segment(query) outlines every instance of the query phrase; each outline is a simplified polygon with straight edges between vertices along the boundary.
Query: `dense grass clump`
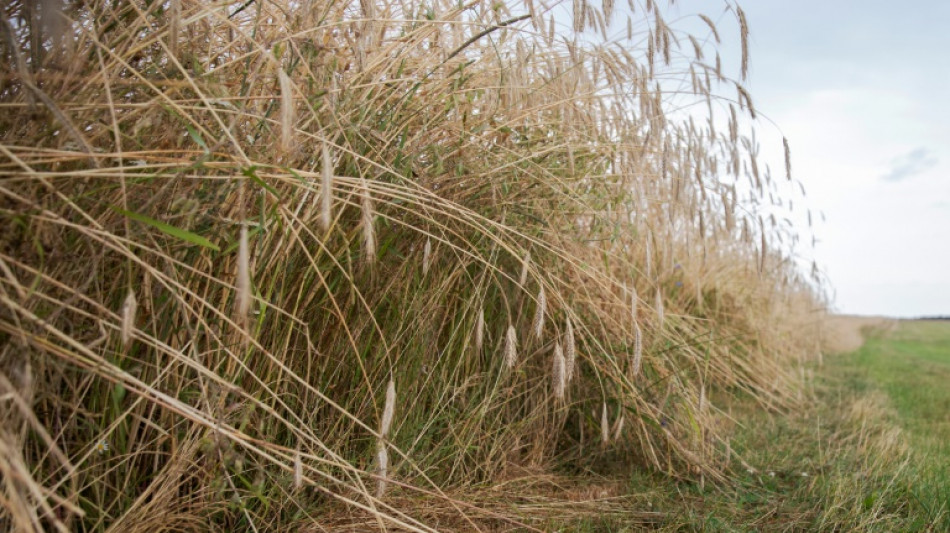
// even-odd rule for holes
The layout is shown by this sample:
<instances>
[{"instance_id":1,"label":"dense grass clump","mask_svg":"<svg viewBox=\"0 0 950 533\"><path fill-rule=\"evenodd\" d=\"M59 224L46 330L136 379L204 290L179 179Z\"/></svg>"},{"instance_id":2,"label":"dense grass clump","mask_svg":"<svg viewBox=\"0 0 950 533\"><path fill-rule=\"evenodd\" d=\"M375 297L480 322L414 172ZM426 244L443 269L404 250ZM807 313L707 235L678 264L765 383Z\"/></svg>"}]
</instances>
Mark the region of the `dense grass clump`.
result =
<instances>
[{"instance_id":1,"label":"dense grass clump","mask_svg":"<svg viewBox=\"0 0 950 533\"><path fill-rule=\"evenodd\" d=\"M624 27L619 6L548 6L541 2L430 2L95 0L83 2L6 2L3 8L0 137L0 385L3 396L0 465L4 487L2 523L35 530L273 529L308 524L430 530L434 520L469 530L481 520L515 520L452 496L497 482L517 472L588 471L609 453L630 466L675 475L718 480L734 454L717 428L713 394L747 394L772 407L796 399L797 362L814 351L813 314L822 300L794 268L794 234L774 217L778 188L758 161L756 140L741 134L741 111L755 115L748 92L724 73L714 45L722 37L710 18L704 35L688 36L668 25L659 2L633 3ZM748 31L740 8L726 5L722 16L737 19L745 51Z\"/></svg>"}]
</instances>

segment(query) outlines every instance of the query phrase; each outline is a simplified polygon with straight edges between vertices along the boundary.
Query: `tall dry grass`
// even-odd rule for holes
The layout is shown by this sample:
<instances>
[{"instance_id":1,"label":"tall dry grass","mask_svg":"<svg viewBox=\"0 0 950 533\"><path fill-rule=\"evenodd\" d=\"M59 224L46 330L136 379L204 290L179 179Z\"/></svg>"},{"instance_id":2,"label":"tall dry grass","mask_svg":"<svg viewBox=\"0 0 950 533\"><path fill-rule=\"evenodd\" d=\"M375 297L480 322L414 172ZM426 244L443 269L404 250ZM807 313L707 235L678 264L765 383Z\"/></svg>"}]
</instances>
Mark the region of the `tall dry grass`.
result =
<instances>
[{"instance_id":1,"label":"tall dry grass","mask_svg":"<svg viewBox=\"0 0 950 533\"><path fill-rule=\"evenodd\" d=\"M2 524L24 529L137 531L361 526L429 531L436 526L426 511L407 504L415 496L438 500L466 531L484 520L514 520L451 497L455 489L489 485L512 471L587 468L618 449L627 464L680 476L720 477L714 457L728 445L709 422L706 389L754 395L769 406L784 406L795 397L794 361L814 348L813 313L822 300L794 267L791 229L764 223L765 205L778 188L756 162L757 142L742 134L740 110L755 114L748 92L724 73L714 44L722 37L708 16L709 34L687 37L669 25L659 2L634 3L623 32L620 7L575 2L572 21L544 2L479 2L158 1L8 2L3 3L0 158L0 320ZM686 101L729 121L725 129L710 115L705 125L680 112ZM742 76L747 70L747 25L740 9L725 5L741 24Z\"/></svg>"}]
</instances>

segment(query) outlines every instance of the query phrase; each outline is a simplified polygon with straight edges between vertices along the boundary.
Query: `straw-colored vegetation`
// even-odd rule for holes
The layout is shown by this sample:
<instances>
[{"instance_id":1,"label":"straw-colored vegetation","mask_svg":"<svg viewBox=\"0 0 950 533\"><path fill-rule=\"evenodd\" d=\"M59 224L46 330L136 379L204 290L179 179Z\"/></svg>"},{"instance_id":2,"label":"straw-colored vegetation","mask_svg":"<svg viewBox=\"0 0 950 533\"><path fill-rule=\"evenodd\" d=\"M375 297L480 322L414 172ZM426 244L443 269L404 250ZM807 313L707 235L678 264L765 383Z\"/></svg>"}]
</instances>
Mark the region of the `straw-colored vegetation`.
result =
<instances>
[{"instance_id":1,"label":"straw-colored vegetation","mask_svg":"<svg viewBox=\"0 0 950 533\"><path fill-rule=\"evenodd\" d=\"M794 267L795 234L775 213L787 175L773 181L742 116L756 114L742 80L748 68L748 26L740 8L730 4L699 18L703 32L688 36L671 25L661 2L549 5L543 2L400 2L138 0L69 2L8 0L2 4L0 102L0 417L1 523L26 530L327 530L389 528L412 530L544 527L556 506L501 506L496 497L511 479L536 481L623 469L706 483L721 481L744 460L731 445L719 402L739 394L776 409L800 398L801 365L815 355L820 298ZM717 42L741 40L741 70L723 73ZM716 21L734 21L738 35L717 30Z\"/></svg>"}]
</instances>

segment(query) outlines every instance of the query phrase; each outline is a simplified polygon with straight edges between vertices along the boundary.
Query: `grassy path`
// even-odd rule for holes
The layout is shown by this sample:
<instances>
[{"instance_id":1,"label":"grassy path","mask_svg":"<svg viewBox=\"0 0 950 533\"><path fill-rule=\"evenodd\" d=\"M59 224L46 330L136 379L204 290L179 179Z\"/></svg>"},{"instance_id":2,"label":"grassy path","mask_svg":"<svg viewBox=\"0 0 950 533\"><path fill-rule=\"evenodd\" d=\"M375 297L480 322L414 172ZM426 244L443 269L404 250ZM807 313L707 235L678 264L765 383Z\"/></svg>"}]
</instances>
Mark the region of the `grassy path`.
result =
<instances>
[{"instance_id":1,"label":"grassy path","mask_svg":"<svg viewBox=\"0 0 950 533\"><path fill-rule=\"evenodd\" d=\"M909 475L917 482L907 487L910 494L931 516L943 515L941 530L950 530L950 522L947 518L950 505L950 322L930 321L909 321L901 323L896 331L888 335L872 336L863 347L844 361L851 377L849 384L858 389L880 390L885 394L896 415L894 422L904 430L911 450L911 460L908 466Z\"/></svg>"},{"instance_id":2,"label":"grassy path","mask_svg":"<svg viewBox=\"0 0 950 533\"><path fill-rule=\"evenodd\" d=\"M703 487L696 483L673 483L659 476L630 474L628 505L655 512L652 523L631 513L552 524L565 531L616 532L649 530L684 531L950 531L950 322L904 321L890 331L870 331L865 345L854 352L827 357L825 367L815 368L813 395L798 412L770 415L753 405L740 402L722 407L736 422L732 445L746 462L732 465L737 481L726 487Z\"/></svg>"}]
</instances>

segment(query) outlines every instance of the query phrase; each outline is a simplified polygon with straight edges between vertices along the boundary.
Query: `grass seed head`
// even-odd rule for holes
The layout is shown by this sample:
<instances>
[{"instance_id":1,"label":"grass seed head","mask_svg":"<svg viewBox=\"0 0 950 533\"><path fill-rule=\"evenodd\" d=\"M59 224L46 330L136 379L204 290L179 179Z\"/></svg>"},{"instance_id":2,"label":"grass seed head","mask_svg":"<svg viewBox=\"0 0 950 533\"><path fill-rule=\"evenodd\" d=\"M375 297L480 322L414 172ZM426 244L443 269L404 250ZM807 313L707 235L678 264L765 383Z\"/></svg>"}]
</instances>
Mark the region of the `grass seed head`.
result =
<instances>
[{"instance_id":1,"label":"grass seed head","mask_svg":"<svg viewBox=\"0 0 950 533\"><path fill-rule=\"evenodd\" d=\"M385 443L380 439L377 443L377 472L378 478L377 483L376 498L382 498L387 488L388 462L388 450Z\"/></svg>"},{"instance_id":2,"label":"grass seed head","mask_svg":"<svg viewBox=\"0 0 950 533\"><path fill-rule=\"evenodd\" d=\"M507 330L504 355L506 367L510 369L514 367L517 362L517 335L513 325L509 325Z\"/></svg>"},{"instance_id":3,"label":"grass seed head","mask_svg":"<svg viewBox=\"0 0 950 533\"><path fill-rule=\"evenodd\" d=\"M137 302L134 291L130 290L122 306L122 310L121 339L123 347L127 348L131 341L135 324L137 308Z\"/></svg>"},{"instance_id":4,"label":"grass seed head","mask_svg":"<svg viewBox=\"0 0 950 533\"><path fill-rule=\"evenodd\" d=\"M638 323L634 322L634 347L632 365L631 363L633 377L637 377L640 372L642 360L642 333Z\"/></svg>"},{"instance_id":5,"label":"grass seed head","mask_svg":"<svg viewBox=\"0 0 950 533\"><path fill-rule=\"evenodd\" d=\"M427 274L429 269L431 257L432 249L431 238L427 237L424 247L423 254L423 258L422 265L423 275Z\"/></svg>"},{"instance_id":6,"label":"grass seed head","mask_svg":"<svg viewBox=\"0 0 950 533\"><path fill-rule=\"evenodd\" d=\"M302 458L299 450L294 453L294 487L297 491L302 487L303 483L303 475Z\"/></svg>"},{"instance_id":7,"label":"grass seed head","mask_svg":"<svg viewBox=\"0 0 950 533\"><path fill-rule=\"evenodd\" d=\"M523 259L523 263L521 272L519 280L519 284L522 286L526 285L531 259L531 253L527 251Z\"/></svg>"},{"instance_id":8,"label":"grass seed head","mask_svg":"<svg viewBox=\"0 0 950 533\"><path fill-rule=\"evenodd\" d=\"M250 280L249 249L247 223L243 221L240 231L238 254L237 293L237 313L240 320L245 320L250 310L251 298Z\"/></svg>"},{"instance_id":9,"label":"grass seed head","mask_svg":"<svg viewBox=\"0 0 950 533\"><path fill-rule=\"evenodd\" d=\"M555 344L553 359L552 378L555 397L561 401L565 396L567 381L567 373L565 357L560 343Z\"/></svg>"},{"instance_id":10,"label":"grass seed head","mask_svg":"<svg viewBox=\"0 0 950 533\"><path fill-rule=\"evenodd\" d=\"M362 217L363 244L365 259L367 263L371 265L375 263L376 255L376 240L374 224L375 214L373 203L369 188L368 183L365 179L361 179L361 195Z\"/></svg>"},{"instance_id":11,"label":"grass seed head","mask_svg":"<svg viewBox=\"0 0 950 533\"><path fill-rule=\"evenodd\" d=\"M543 332L546 308L546 299L544 287L541 285L537 298L537 304L536 311L533 323L533 328L536 338L541 339Z\"/></svg>"},{"instance_id":12,"label":"grass seed head","mask_svg":"<svg viewBox=\"0 0 950 533\"><path fill-rule=\"evenodd\" d=\"M480 308L476 319L475 336L475 348L477 352L481 351L483 345L484 335L485 322L484 313L484 308Z\"/></svg>"},{"instance_id":13,"label":"grass seed head","mask_svg":"<svg viewBox=\"0 0 950 533\"><path fill-rule=\"evenodd\" d=\"M329 146L326 141L321 144L321 188L320 223L321 227L325 232L329 229L332 219L331 212L333 177L333 166Z\"/></svg>"},{"instance_id":14,"label":"grass seed head","mask_svg":"<svg viewBox=\"0 0 950 533\"><path fill-rule=\"evenodd\" d=\"M391 426L393 420L396 396L394 380L390 380L387 385L384 409L380 424L379 432L380 436L384 438L388 436Z\"/></svg>"},{"instance_id":15,"label":"grass seed head","mask_svg":"<svg viewBox=\"0 0 950 533\"><path fill-rule=\"evenodd\" d=\"M601 424L601 429L602 445L608 445L610 438L610 427L607 406L605 401L602 405Z\"/></svg>"},{"instance_id":16,"label":"grass seed head","mask_svg":"<svg viewBox=\"0 0 950 533\"><path fill-rule=\"evenodd\" d=\"M291 151L293 144L294 108L293 85L290 78L283 68L278 67L278 74L281 97L281 112L280 116L281 136L281 151L287 153Z\"/></svg>"},{"instance_id":17,"label":"grass seed head","mask_svg":"<svg viewBox=\"0 0 950 533\"><path fill-rule=\"evenodd\" d=\"M565 348L566 381L569 382L573 379L576 356L576 351L574 333L572 321L569 317L567 320L565 336L564 340Z\"/></svg>"}]
</instances>

